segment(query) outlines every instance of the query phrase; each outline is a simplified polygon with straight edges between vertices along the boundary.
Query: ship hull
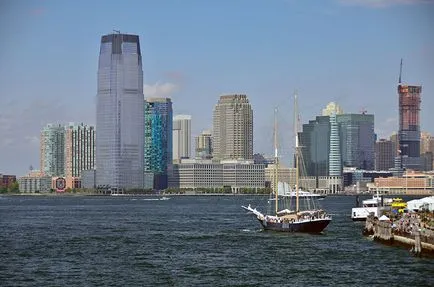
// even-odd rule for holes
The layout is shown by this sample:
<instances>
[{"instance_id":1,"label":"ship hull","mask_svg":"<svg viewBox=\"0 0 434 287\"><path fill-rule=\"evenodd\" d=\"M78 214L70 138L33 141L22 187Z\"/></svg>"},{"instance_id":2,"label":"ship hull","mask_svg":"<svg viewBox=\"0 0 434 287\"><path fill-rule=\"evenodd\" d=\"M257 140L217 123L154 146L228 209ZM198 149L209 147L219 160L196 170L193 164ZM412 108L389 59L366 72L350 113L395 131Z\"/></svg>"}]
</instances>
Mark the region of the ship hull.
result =
<instances>
[{"instance_id":1,"label":"ship hull","mask_svg":"<svg viewBox=\"0 0 434 287\"><path fill-rule=\"evenodd\" d=\"M266 222L263 220L258 219L262 226L264 230L269 230L281 232L293 232L316 233L321 233L328 225L331 221L330 217L323 219L319 219L288 223L280 223Z\"/></svg>"}]
</instances>

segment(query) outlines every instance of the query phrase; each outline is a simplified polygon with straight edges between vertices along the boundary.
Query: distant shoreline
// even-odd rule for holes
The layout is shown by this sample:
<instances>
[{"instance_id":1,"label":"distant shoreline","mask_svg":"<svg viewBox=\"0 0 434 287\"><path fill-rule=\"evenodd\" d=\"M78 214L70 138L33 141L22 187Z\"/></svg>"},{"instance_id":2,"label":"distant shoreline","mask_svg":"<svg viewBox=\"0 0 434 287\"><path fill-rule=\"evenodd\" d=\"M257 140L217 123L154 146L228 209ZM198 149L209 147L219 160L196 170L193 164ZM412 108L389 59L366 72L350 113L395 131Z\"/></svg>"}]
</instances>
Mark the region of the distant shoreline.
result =
<instances>
[{"instance_id":1,"label":"distant shoreline","mask_svg":"<svg viewBox=\"0 0 434 287\"><path fill-rule=\"evenodd\" d=\"M151 197L159 197L182 196L269 196L269 194L264 194L230 193L187 193L189 194L181 193L174 193L148 194L144 193L132 194L112 194L90 193L3 193L5 194L0 194L0 196L30 196L65 197L89 196L112 197L142 197L146 196ZM385 197L414 196L426 197L429 196L434 196L434 193L424 194L386 194ZM363 194L356 194L345 193L341 194L329 194L324 197L335 197L358 196L368 196L373 195L365 193Z\"/></svg>"}]
</instances>

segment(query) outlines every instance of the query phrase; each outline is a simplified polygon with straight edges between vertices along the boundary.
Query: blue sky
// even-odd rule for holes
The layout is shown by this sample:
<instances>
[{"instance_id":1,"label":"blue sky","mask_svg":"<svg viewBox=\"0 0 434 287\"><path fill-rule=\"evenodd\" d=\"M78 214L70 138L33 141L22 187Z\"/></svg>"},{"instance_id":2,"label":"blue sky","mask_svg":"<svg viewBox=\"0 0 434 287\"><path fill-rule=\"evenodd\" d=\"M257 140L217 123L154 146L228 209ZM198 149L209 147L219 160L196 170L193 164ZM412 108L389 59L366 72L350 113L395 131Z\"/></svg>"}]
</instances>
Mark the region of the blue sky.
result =
<instances>
[{"instance_id":1,"label":"blue sky","mask_svg":"<svg viewBox=\"0 0 434 287\"><path fill-rule=\"evenodd\" d=\"M212 126L212 111L220 95L227 93L246 93L254 110L254 152L272 154L273 108L279 106L280 141L284 162L290 159L292 142L293 92L298 91L302 123L314 118L329 101L337 101L347 113L357 113L364 109L375 115L375 129L379 137L387 137L398 128L398 99L396 90L400 58L404 58L403 81L412 84L423 84L421 120L422 130L434 134L434 99L434 0L243 0L201 1L197 0L171 1L0 1L0 8L0 154L0 173L23 175L27 172L30 165L39 169L39 133L44 124L76 122L95 124L96 77L100 38L116 29L124 33L139 34L141 43L146 96L171 96L175 114L191 114L193 136Z\"/></svg>"}]
</instances>

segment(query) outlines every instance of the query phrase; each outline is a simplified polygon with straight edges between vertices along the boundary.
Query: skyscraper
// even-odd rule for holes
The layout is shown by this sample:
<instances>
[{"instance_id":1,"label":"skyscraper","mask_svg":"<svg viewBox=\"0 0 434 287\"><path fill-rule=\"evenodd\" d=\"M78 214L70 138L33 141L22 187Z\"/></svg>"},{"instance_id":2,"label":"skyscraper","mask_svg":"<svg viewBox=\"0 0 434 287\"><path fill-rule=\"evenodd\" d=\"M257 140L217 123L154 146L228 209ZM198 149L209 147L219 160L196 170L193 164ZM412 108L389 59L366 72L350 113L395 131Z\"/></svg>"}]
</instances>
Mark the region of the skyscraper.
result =
<instances>
[{"instance_id":1,"label":"skyscraper","mask_svg":"<svg viewBox=\"0 0 434 287\"><path fill-rule=\"evenodd\" d=\"M173 160L178 161L183 158L191 158L191 115L178 115L173 118Z\"/></svg>"},{"instance_id":2,"label":"skyscraper","mask_svg":"<svg viewBox=\"0 0 434 287\"><path fill-rule=\"evenodd\" d=\"M44 175L56 177L57 176L65 176L65 127L59 124L57 125L49 124L42 129L40 139L40 165L41 171Z\"/></svg>"},{"instance_id":3,"label":"skyscraper","mask_svg":"<svg viewBox=\"0 0 434 287\"><path fill-rule=\"evenodd\" d=\"M408 168L417 170L421 168L420 147L420 123L419 125L420 117L420 109L422 86L417 86L405 85L401 83L402 61L401 59L401 68L398 85L399 105L399 130L398 134L399 140L399 151L400 163L402 168Z\"/></svg>"},{"instance_id":4,"label":"skyscraper","mask_svg":"<svg viewBox=\"0 0 434 287\"><path fill-rule=\"evenodd\" d=\"M211 131L207 130L204 130L200 135L195 138L195 143L196 149L195 147L196 158L208 159L212 158L212 135Z\"/></svg>"},{"instance_id":5,"label":"skyscraper","mask_svg":"<svg viewBox=\"0 0 434 287\"><path fill-rule=\"evenodd\" d=\"M389 170L389 169L394 167L394 156L395 158L394 144L391 140L381 139L375 143L375 169L380 171L384 171Z\"/></svg>"},{"instance_id":6,"label":"skyscraper","mask_svg":"<svg viewBox=\"0 0 434 287\"><path fill-rule=\"evenodd\" d=\"M173 160L172 149L172 128L173 120L172 103L170 98L149 98L145 100L144 115L144 120L145 124L144 129L144 168L146 180L145 185L146 188L163 189L167 188L168 181L167 173L169 164L171 164Z\"/></svg>"},{"instance_id":7,"label":"skyscraper","mask_svg":"<svg viewBox=\"0 0 434 287\"><path fill-rule=\"evenodd\" d=\"M222 95L214 109L213 116L213 138L212 142L213 148L213 157L221 160L228 159L253 159L253 113L252 108L246 95Z\"/></svg>"},{"instance_id":8,"label":"skyscraper","mask_svg":"<svg viewBox=\"0 0 434 287\"><path fill-rule=\"evenodd\" d=\"M97 171L96 178L97 186L103 186L112 190L119 190L143 187L143 144L144 140L143 77L141 53L138 35L133 35L116 33L102 36L99 59L98 76L97 109L96 127L98 131L96 135L96 167Z\"/></svg>"},{"instance_id":9,"label":"skyscraper","mask_svg":"<svg viewBox=\"0 0 434 287\"><path fill-rule=\"evenodd\" d=\"M333 142L330 140L331 130L331 122L329 116L317 116L315 120L310 120L308 124L303 124L302 128L302 132L299 133L300 142L302 158L302 162L305 166L306 174L305 176L329 176L330 144Z\"/></svg>"},{"instance_id":10,"label":"skyscraper","mask_svg":"<svg viewBox=\"0 0 434 287\"><path fill-rule=\"evenodd\" d=\"M375 165L375 144L374 121L374 115L363 113L361 114L347 114L337 115L337 121L339 125L341 145L342 162L344 166L350 167L354 167L367 170L373 170Z\"/></svg>"},{"instance_id":11,"label":"skyscraper","mask_svg":"<svg viewBox=\"0 0 434 287\"><path fill-rule=\"evenodd\" d=\"M330 143L329 166L329 176L341 176L342 174L342 162L340 150L340 146L339 129L336 119L336 114L337 113L333 112L330 116Z\"/></svg>"},{"instance_id":12,"label":"skyscraper","mask_svg":"<svg viewBox=\"0 0 434 287\"><path fill-rule=\"evenodd\" d=\"M66 127L65 146L65 177L80 177L83 170L89 170L94 168L95 164L95 129L93 126L89 126L82 123L80 124L71 123Z\"/></svg>"}]
</instances>

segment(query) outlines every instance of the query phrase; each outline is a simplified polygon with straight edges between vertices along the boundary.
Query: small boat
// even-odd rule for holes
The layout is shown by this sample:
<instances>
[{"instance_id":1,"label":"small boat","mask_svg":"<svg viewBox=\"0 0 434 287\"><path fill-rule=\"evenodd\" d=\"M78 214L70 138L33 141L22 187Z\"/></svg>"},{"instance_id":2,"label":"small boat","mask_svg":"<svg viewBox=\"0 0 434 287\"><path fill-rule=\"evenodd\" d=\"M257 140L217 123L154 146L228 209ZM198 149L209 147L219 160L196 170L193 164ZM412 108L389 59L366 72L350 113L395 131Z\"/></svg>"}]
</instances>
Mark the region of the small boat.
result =
<instances>
[{"instance_id":1,"label":"small boat","mask_svg":"<svg viewBox=\"0 0 434 287\"><path fill-rule=\"evenodd\" d=\"M268 202L274 201L274 213L271 211L267 214L260 211L250 205L241 207L254 215L261 225L264 230L269 230L283 232L293 232L320 233L328 226L332 219L324 210L318 208L313 198L305 195L303 202L308 204L300 204L301 190L299 186L299 164L301 155L298 136L297 128L295 128L295 139L296 143L295 148L296 172L295 197L295 206L292 205L293 196L279 196L278 185L278 171L279 161L277 145L277 122L276 118L277 110L275 110L274 135L275 156L274 173L274 195L274 199ZM295 95L295 111L297 111L297 95ZM295 112L297 120L295 126L298 127L298 114Z\"/></svg>"},{"instance_id":2,"label":"small boat","mask_svg":"<svg viewBox=\"0 0 434 287\"><path fill-rule=\"evenodd\" d=\"M351 213L351 217L353 221L365 221L368 216L372 213L377 217L379 216L380 211L382 208L386 208L390 206L393 200L389 198L385 198L377 192L377 194L374 194L371 199L367 199L362 201L362 205L360 208L358 205L352 209ZM357 200L358 202L358 198L357 196Z\"/></svg>"}]
</instances>

